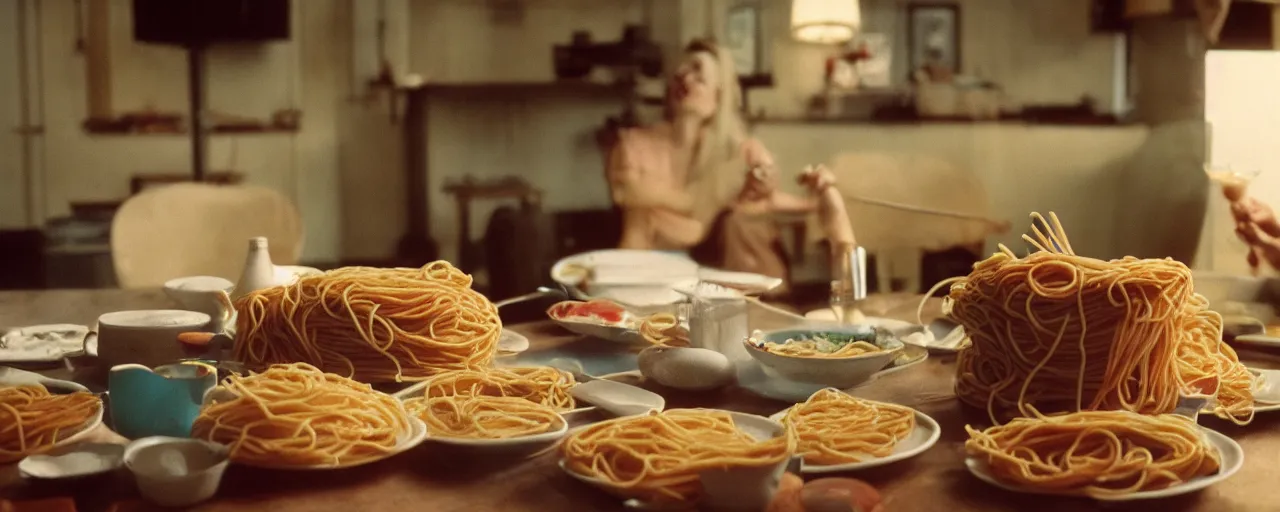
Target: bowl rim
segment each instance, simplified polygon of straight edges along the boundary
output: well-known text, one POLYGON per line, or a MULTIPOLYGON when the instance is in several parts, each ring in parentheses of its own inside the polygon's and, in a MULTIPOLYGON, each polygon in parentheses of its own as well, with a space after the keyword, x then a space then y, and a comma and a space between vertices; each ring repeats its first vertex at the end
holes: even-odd
MULTIPOLYGON (((812 361, 847 361, 880 357, 900 351, 904 348, 906 343, 896 337, 893 338, 899 343, 898 347, 887 348, 874 352, 869 352, 852 356, 828 357, 800 356, 770 352, 752 343, 754 336, 750 336, 742 341, 746 346, 757 352, 785 358, 812 361)), ((763 331, 763 335, 767 335, 782 332, 807 332, 811 333, 822 332, 835 333, 852 331, 852 329, 832 326, 819 328, 786 328, 763 331)))

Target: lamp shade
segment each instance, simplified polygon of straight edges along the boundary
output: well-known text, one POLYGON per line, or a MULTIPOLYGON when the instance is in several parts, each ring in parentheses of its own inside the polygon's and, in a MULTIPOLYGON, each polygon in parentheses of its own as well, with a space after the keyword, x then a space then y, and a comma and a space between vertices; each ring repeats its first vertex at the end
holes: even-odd
POLYGON ((861 27, 861 14, 858 0, 793 0, 792 8, 791 29, 793 37, 798 41, 825 44, 843 43, 852 40, 861 27))

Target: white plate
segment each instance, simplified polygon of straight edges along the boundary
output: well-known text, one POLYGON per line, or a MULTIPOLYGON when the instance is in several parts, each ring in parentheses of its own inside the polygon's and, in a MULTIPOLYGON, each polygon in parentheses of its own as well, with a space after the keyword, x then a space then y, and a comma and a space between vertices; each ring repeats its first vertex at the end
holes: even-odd
POLYGON ((1234 338, 1233 344, 1247 345, 1249 346, 1263 348, 1280 349, 1280 338, 1259 334, 1249 335, 1238 336, 1234 338))
POLYGON ((1280 370, 1258 369, 1250 368, 1250 371, 1265 380, 1254 390, 1255 405, 1254 410, 1255 413, 1260 413, 1280 411, 1280 370))
MULTIPOLYGON (((785 429, 779 422, 760 416, 733 411, 724 411, 730 414, 736 426, 742 431, 758 440, 774 438, 785 434, 785 429)), ((629 490, 594 478, 571 471, 566 465, 562 457, 558 462, 560 469, 573 478, 598 488, 620 498, 627 499, 630 507, 632 494, 629 490)), ((749 476, 758 476, 762 473, 760 468, 748 468, 743 472, 747 474, 742 478, 732 478, 728 479, 716 478, 721 485, 705 489, 708 495, 717 491, 732 493, 735 486, 740 491, 743 485, 751 487, 762 482, 751 481, 749 476)), ((787 465, 788 460, 783 460, 774 468, 762 468, 768 472, 776 471, 781 472, 783 466, 787 465)), ((643 503, 635 502, 637 507, 645 507, 643 503)), ((702 478, 708 478, 707 472, 702 472, 702 478)))
POLYGON ((629 344, 645 342, 638 330, 619 325, 596 323, 587 321, 565 320, 552 318, 552 322, 573 333, 612 342, 629 344))
POLYGON ((505 329, 502 329, 498 342, 498 350, 499 354, 514 354, 526 351, 529 347, 529 339, 525 336, 516 332, 505 329))
MULTIPOLYGON (((801 472, 805 474, 823 474, 862 470, 886 465, 919 455, 934 445, 940 437, 941 429, 934 419, 919 411, 913 409, 915 416, 915 427, 909 435, 897 443, 890 455, 883 457, 870 459, 859 462, 831 465, 821 465, 802 463, 801 472)), ((780 422, 790 408, 771 415, 770 419, 780 422)))
POLYGON ((88 388, 78 383, 70 381, 50 378, 37 373, 10 367, 0 367, 0 385, 9 386, 16 386, 36 384, 43 385, 53 393, 81 391, 88 392, 88 388))
MULTIPOLYGON (((737 375, 738 385, 756 395, 775 400, 792 403, 804 402, 814 393, 829 386, 817 384, 792 381, 770 371, 753 359, 739 364, 737 375)), ((896 362, 890 366, 873 374, 869 379, 855 386, 842 390, 848 392, 868 384, 879 378, 914 366, 927 359, 928 352, 918 347, 911 346, 903 350, 903 354, 908 354, 913 358, 904 363, 896 362)))
MULTIPOLYGON (((1218 474, 1196 478, 1178 485, 1159 490, 1143 491, 1119 496, 1095 497, 1090 498, 1100 501, 1129 501, 1162 498, 1186 494, 1200 490, 1230 477, 1242 467, 1244 455, 1240 445, 1225 435, 1201 426, 1209 444, 1219 451, 1221 464, 1218 474)), ((965 461, 967 469, 977 478, 1002 489, 1021 493, 1088 497, 1079 492, 1048 491, 1027 489, 997 480, 989 471, 987 462, 967 455, 965 461)))
POLYGON ((310 465, 287 465, 245 462, 232 460, 233 463, 244 466, 268 469, 308 471, 331 470, 342 469, 361 466, 384 460, 413 448, 417 446, 427 439, 428 435, 425 423, 415 417, 409 416, 410 429, 397 435, 397 444, 388 452, 372 458, 333 465, 326 464, 310 465))
POLYGON ((52 324, 23 327, 10 330, 0 337, 0 362, 56 362, 66 357, 83 353, 85 349, 85 338, 89 331, 87 326, 71 324, 52 324), (48 334, 59 332, 67 334, 59 340, 40 339, 48 334))
POLYGON ((551 270, 551 278, 569 290, 573 298, 584 300, 591 298, 607 298, 642 313, 652 313, 668 305, 683 301, 686 296, 677 290, 687 290, 701 280, 722 284, 750 294, 762 293, 779 287, 784 280, 753 273, 737 272, 701 267, 685 254, 657 251, 618 249, 610 249, 572 255, 557 262, 551 270), (585 271, 596 268, 610 269, 609 274, 614 275, 608 282, 591 284, 588 290, 583 290, 582 283, 585 271))
POLYGON ((428 442, 458 446, 491 451, 521 451, 553 443, 564 437, 568 430, 568 421, 560 415, 560 423, 557 429, 533 435, 500 439, 482 439, 447 437, 439 435, 429 436, 428 442))

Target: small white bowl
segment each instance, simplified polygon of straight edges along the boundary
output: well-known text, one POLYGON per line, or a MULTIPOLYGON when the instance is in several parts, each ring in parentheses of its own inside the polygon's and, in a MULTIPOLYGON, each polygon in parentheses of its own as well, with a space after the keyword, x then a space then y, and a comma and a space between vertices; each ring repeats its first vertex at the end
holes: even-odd
POLYGON ((169 507, 187 507, 206 500, 215 494, 230 459, 227 447, 218 444, 195 439, 154 436, 136 440, 127 447, 124 454, 124 463, 134 475, 140 492, 147 500, 159 505, 169 507))
MULTIPOLYGON (((895 344, 885 347, 882 351, 842 358, 796 357, 776 354, 758 347, 749 339, 743 342, 747 348, 747 352, 765 368, 789 380, 811 383, 843 389, 855 386, 870 379, 873 375, 892 363, 902 349, 902 342, 895 340, 895 344)), ((815 329, 789 329, 766 332, 757 340, 780 343, 797 335, 820 333, 852 333, 850 325, 839 327, 823 327, 815 329)))

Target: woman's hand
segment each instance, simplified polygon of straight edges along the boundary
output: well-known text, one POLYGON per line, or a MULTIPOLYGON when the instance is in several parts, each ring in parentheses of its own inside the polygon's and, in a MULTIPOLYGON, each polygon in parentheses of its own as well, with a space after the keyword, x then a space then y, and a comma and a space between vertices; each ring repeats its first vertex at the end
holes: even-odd
POLYGON ((1256 267, 1260 264, 1260 260, 1265 259, 1272 267, 1280 269, 1280 225, 1273 210, 1267 205, 1251 197, 1243 197, 1231 204, 1233 216, 1236 222, 1236 231, 1238 236, 1250 245, 1249 263, 1252 267, 1256 267))
POLYGON ((819 165, 815 167, 811 166, 805 168, 800 175, 798 180, 800 184, 806 187, 812 194, 816 195, 820 194, 835 183, 835 178, 833 173, 823 165, 819 165))
POLYGON ((766 199, 773 195, 777 188, 777 171, 771 166, 756 166, 749 171, 742 195, 742 199, 749 201, 766 199))

